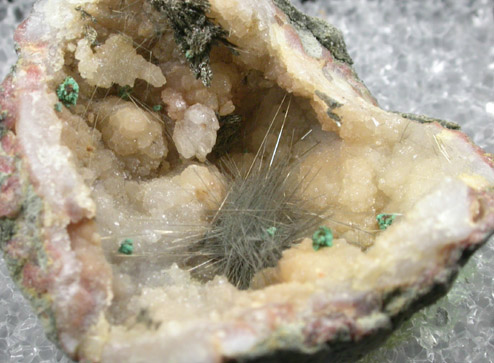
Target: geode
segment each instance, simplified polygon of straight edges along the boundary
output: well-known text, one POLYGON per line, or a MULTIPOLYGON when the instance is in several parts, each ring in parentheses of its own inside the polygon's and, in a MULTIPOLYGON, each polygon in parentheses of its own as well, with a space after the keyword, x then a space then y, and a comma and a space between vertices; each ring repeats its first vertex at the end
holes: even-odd
MULTIPOLYGON (((494 174, 492 157, 477 147, 452 123, 416 115, 383 111, 356 75, 340 32, 323 21, 301 14, 285 0, 69 0, 40 0, 16 34, 20 61, 3 83, 0 95, 1 118, 0 177, 1 246, 12 275, 46 325, 47 333, 74 359, 93 361, 146 361, 201 362, 254 359, 342 359, 361 354, 416 309, 445 293, 466 258, 488 238, 494 229, 494 174), (214 269, 215 261, 201 259, 210 243, 229 243, 210 234, 218 213, 239 213, 225 208, 237 179, 248 181, 254 170, 283 172, 282 185, 296 198, 284 200, 284 191, 273 196, 318 219, 299 228, 274 261, 258 265, 241 287, 223 270, 214 269), (313 234, 320 225, 335 237, 325 248, 315 248, 313 234), (271 169, 278 154, 291 166, 271 169)), ((256 211, 259 223, 238 240, 273 241, 289 221, 256 211)), ((294 213, 287 220, 300 224, 294 213)))

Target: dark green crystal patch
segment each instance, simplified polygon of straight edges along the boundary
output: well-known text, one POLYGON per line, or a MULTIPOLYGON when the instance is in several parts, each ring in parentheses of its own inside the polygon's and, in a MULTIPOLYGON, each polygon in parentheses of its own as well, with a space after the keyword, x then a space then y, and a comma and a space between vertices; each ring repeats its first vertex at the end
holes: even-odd
POLYGON ((59 99, 66 107, 69 107, 76 104, 79 96, 79 86, 75 79, 71 77, 67 77, 57 88, 56 92, 59 99))

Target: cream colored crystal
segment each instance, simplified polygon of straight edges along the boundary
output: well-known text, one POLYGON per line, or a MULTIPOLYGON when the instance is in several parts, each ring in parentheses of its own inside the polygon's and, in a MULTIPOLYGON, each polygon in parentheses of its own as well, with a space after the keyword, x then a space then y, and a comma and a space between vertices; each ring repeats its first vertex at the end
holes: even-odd
POLYGON ((100 87, 109 88, 115 83, 121 86, 133 86, 136 79, 143 79, 155 87, 161 87, 167 82, 159 67, 145 60, 142 56, 137 54, 134 48, 132 39, 119 34, 112 34, 103 45, 97 47, 93 53, 88 40, 85 38, 78 41, 75 56, 79 61, 78 69, 82 77, 86 79, 89 84, 100 87))
POLYGON ((115 97, 111 97, 93 107, 98 111, 97 128, 101 130, 103 140, 106 144, 116 155, 121 157, 132 171, 142 176, 147 175, 158 168, 168 152, 166 141, 163 134, 163 127, 159 117, 138 107, 133 102, 125 101, 115 97))

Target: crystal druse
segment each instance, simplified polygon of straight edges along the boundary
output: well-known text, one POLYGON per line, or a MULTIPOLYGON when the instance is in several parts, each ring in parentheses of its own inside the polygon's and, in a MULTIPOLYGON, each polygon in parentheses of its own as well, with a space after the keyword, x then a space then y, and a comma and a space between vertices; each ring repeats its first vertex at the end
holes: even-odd
MULTIPOLYGON (((463 262, 494 230, 494 174, 492 157, 476 146, 453 124, 421 116, 383 111, 355 73, 339 31, 319 20, 303 15, 284 0, 137 1, 103 0, 39 1, 29 19, 18 28, 19 62, 3 83, 0 95, 2 133, 0 153, 1 191, 0 205, 2 249, 12 275, 46 325, 49 335, 74 359, 97 361, 156 361, 164 358, 172 362, 213 362, 225 359, 259 358, 288 351, 322 357, 360 354, 411 312, 445 293, 463 262), (241 286, 229 277, 220 254, 204 260, 213 250, 204 243, 228 244, 215 224, 219 213, 239 213, 223 209, 237 181, 248 182, 253 170, 281 170, 287 174, 279 186, 293 193, 298 209, 317 215, 317 225, 308 222, 268 263, 260 263, 241 286), (323 248, 313 248, 312 235, 319 228, 332 237, 323 248), (383 229, 376 217, 392 215, 383 229), (276 161, 282 158, 290 167, 276 169, 276 161)), ((275 242, 287 223, 270 213, 265 236, 239 218, 239 224, 246 232, 239 241, 275 242)))

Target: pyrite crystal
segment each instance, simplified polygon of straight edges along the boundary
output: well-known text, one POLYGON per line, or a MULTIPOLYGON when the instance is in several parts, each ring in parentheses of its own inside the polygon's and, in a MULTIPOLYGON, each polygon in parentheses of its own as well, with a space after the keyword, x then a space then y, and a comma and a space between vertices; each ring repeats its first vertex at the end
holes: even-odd
POLYGON ((31 16, 18 29, 19 60, 14 71, 3 82, 1 92, 0 184, 1 245, 12 276, 46 325, 48 335, 76 360, 115 362, 129 361, 212 362, 251 359, 349 359, 362 354, 414 311, 445 293, 462 264, 494 231, 494 174, 492 157, 476 146, 452 123, 421 116, 383 111, 356 75, 340 32, 322 21, 300 13, 285 0, 70 0, 39 0, 31 16))

